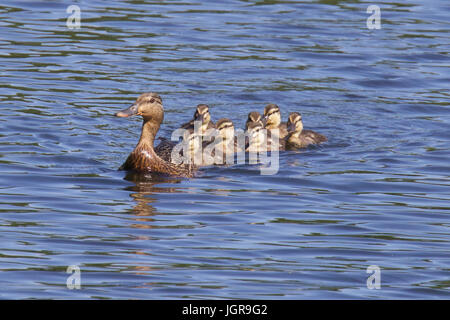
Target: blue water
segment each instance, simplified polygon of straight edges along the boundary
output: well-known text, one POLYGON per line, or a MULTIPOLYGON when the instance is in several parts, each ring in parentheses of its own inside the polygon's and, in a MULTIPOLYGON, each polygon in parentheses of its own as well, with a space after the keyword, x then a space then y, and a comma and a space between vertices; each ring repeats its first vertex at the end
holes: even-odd
POLYGON ((450 298, 450 178, 450 111, 449 4, 447 0, 423 1, 264 1, 153 2, 139 1, 78 1, 74 3, 3 0, 0 11, 0 299, 84 299, 89 298, 186 299, 256 298, 265 299, 446 299, 450 298), (322 146, 280 154, 280 167, 277 175, 261 175, 257 165, 203 168, 194 179, 153 180, 116 170, 135 146, 140 133, 141 119, 116 119, 113 114, 131 104, 141 92, 156 91, 162 96, 166 114, 159 134, 166 137, 182 123, 192 118, 196 104, 209 103, 213 120, 228 116, 241 129, 250 110, 261 111, 266 103, 278 103, 285 121, 290 111, 302 112, 305 128, 316 130, 330 139, 322 146), (373 3, 381 8, 381 29, 368 30, 366 8, 373 3), (71 30, 66 26, 68 4, 77 4, 81 10, 81 28, 71 30), (79 266, 81 289, 67 288, 69 265, 79 266), (380 289, 367 288, 368 266, 380 267, 380 289))

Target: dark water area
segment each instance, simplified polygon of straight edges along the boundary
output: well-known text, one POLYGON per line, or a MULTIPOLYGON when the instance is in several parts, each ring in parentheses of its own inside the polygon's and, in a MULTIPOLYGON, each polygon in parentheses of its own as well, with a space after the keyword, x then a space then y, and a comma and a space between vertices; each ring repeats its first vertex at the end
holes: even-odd
POLYGON ((450 299, 450 114, 449 1, 437 1, 247 1, 83 1, 4 1, 0 4, 0 297, 4 299, 85 299, 89 298, 186 299, 246 298, 269 299, 450 299), (228 116, 238 128, 243 128, 247 113, 274 102, 280 106, 284 122, 291 111, 301 111, 305 127, 327 135, 329 141, 321 146, 281 153, 278 174, 261 176, 258 164, 203 168, 194 179, 154 179, 117 170, 135 146, 141 130, 140 118, 118 119, 113 114, 131 104, 141 92, 157 91, 162 96, 166 117, 158 135, 165 137, 193 116, 195 104, 208 103, 213 120, 228 116), (381 8, 381 29, 368 29, 366 8, 374 3, 381 8), (77 4, 81 10, 81 29, 69 29, 66 24, 68 5, 77 4), (81 290, 67 288, 67 267, 77 265, 81 275, 81 290), (368 266, 380 267, 381 289, 368 289, 368 266))

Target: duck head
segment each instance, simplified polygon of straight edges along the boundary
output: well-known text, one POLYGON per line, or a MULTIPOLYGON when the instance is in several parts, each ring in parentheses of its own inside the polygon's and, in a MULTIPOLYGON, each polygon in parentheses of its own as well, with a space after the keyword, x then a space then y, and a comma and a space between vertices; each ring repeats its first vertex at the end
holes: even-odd
POLYGON ((261 115, 259 112, 255 111, 248 113, 248 117, 246 123, 246 128, 248 131, 248 125, 253 122, 261 122, 262 124, 261 115))
POLYGON ((265 107, 264 112, 264 116, 263 121, 265 125, 266 128, 276 128, 280 125, 281 121, 281 115, 280 108, 275 104, 269 104, 265 107))
POLYGON ((221 118, 223 119, 218 120, 216 124, 216 127, 221 137, 224 142, 228 141, 232 141, 234 137, 234 126, 231 120, 226 118, 221 118))
POLYGON ((135 102, 128 108, 116 113, 115 116, 120 117, 129 117, 135 115, 139 115, 143 117, 144 121, 150 121, 155 122, 159 124, 163 121, 164 114, 164 110, 162 104, 162 99, 157 93, 149 92, 141 94, 135 102))
POLYGON ((287 124, 287 128, 289 132, 301 133, 303 129, 302 116, 297 112, 291 112, 288 118, 287 124))
POLYGON ((209 106, 205 104, 200 104, 198 105, 197 105, 195 114, 194 115, 194 121, 201 121, 201 123, 206 125, 211 121, 211 117, 209 111, 209 106))
POLYGON ((264 142, 264 130, 263 126, 261 122, 253 122, 249 124, 248 129, 250 144, 253 145, 258 146, 264 142))

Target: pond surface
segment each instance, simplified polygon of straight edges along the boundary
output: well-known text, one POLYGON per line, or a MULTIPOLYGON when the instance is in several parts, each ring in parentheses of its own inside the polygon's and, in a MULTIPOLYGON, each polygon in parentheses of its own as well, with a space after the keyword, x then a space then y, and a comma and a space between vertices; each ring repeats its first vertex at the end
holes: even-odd
POLYGON ((381 9, 381 29, 368 30, 366 8, 374 2, 358 1, 214 1, 202 2, 178 1, 74 1, 81 8, 81 29, 67 28, 67 3, 56 1, 21 1, 3 0, 0 11, 0 298, 77 299, 97 298, 178 299, 254 298, 265 299, 450 299, 450 114, 449 1, 375 1, 381 9), (172 131, 192 117, 195 104, 209 103, 213 120, 228 116, 241 129, 250 110, 261 111, 267 103, 278 103, 285 121, 290 111, 302 112, 305 127, 326 135, 330 140, 321 146, 280 154, 280 167, 276 175, 261 175, 257 164, 203 168, 195 178, 155 180, 117 170, 135 146, 141 132, 140 118, 118 119, 113 114, 131 104, 141 92, 155 91, 162 95, 166 117, 158 135, 168 137, 172 131), (72 265, 80 267, 81 289, 68 290, 66 269, 72 265), (368 290, 368 266, 380 267, 381 289, 368 290))

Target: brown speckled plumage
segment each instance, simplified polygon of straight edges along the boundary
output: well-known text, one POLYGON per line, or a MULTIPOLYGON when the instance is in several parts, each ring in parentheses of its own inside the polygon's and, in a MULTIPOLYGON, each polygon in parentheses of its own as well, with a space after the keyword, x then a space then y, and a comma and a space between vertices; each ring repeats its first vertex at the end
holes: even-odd
POLYGON ((127 117, 133 115, 140 115, 144 118, 140 140, 135 148, 128 157, 124 164, 118 169, 123 170, 131 170, 137 172, 162 174, 174 176, 189 177, 193 177, 193 167, 186 165, 176 165, 160 157, 154 150, 154 140, 164 116, 164 112, 161 99, 157 93, 143 93, 131 107, 116 114, 116 116, 123 117, 127 117))
POLYGON ((157 155, 164 160, 168 162, 173 162, 172 159, 172 152, 173 148, 178 144, 175 142, 162 137, 160 137, 161 142, 157 145, 154 149, 157 155))

